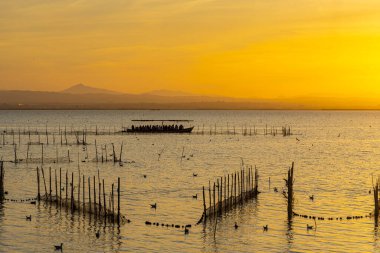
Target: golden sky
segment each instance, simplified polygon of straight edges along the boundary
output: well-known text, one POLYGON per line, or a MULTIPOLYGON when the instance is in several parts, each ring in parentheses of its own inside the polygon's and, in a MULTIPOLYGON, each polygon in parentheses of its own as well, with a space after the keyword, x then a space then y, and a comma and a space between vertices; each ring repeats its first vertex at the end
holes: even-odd
POLYGON ((239 97, 285 97, 304 96, 375 97, 380 95, 380 0, 167 0, 14 0, 0 2, 0 89, 61 90, 78 83, 125 92, 136 93, 159 89, 179 90, 188 92, 239 97))

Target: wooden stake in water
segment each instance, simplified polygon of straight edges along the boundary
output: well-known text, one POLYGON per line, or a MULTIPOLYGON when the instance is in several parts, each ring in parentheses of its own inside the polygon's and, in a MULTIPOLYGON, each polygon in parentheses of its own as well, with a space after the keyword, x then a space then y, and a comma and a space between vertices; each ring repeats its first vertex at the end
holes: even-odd
POLYGON ((61 175, 62 170, 60 167, 59 176, 60 177, 59 188, 60 189, 59 192, 60 192, 59 195, 59 202, 61 207, 62 203, 62 173, 61 175))
POLYGON ((95 149, 96 161, 98 164, 98 158, 97 147, 96 138, 95 141, 95 149))
POLYGON ((118 220, 118 224, 120 224, 120 177, 118 177, 118 191, 117 189, 118 193, 118 216, 117 214, 118 220))
POLYGON ((41 168, 41 169, 43 177, 44 182, 45 196, 45 202, 47 197, 48 196, 47 192, 47 188, 44 175, 44 171, 42 167, 41 168))
POLYGON ((97 215, 97 211, 98 209, 96 205, 97 204, 96 201, 96 196, 97 198, 96 191, 96 178, 94 175, 93 179, 94 181, 93 185, 94 199, 94 209, 95 215, 97 215))
POLYGON ((374 207, 375 205, 374 213, 375 223, 377 226, 379 214, 379 198, 378 194, 379 188, 379 179, 377 179, 376 184, 377 185, 373 186, 374 199, 374 207))
POLYGON ((114 221, 115 214, 114 205, 114 185, 112 182, 112 193, 111 194, 112 200, 111 204, 112 202, 112 220, 114 221))
POLYGON ((294 163, 293 161, 292 166, 288 171, 288 177, 287 181, 288 191, 288 219, 291 220, 293 213, 293 186, 294 180, 293 175, 294 167, 294 163))
POLYGON ((65 186, 66 194, 66 205, 67 207, 68 199, 68 172, 66 169, 66 182, 65 186))
POLYGON ((213 212, 215 215, 216 209, 216 198, 215 193, 216 195, 215 190, 215 186, 216 188, 215 183, 214 181, 213 190, 213 212))
POLYGON ((83 189, 82 193, 83 197, 83 202, 82 200, 83 204, 83 212, 85 215, 85 210, 86 212, 85 207, 85 177, 83 174, 83 182, 82 186, 83 184, 83 189))
POLYGON ((49 197, 51 203, 52 201, 52 186, 51 171, 51 167, 49 167, 49 197))
POLYGON ((56 193, 55 196, 56 194, 55 199, 57 205, 58 203, 58 187, 57 176, 57 172, 55 168, 55 189, 56 193))
POLYGON ((38 165, 36 171, 37 169, 37 181, 38 189, 37 200, 40 201, 40 177, 39 172, 39 168, 38 165))
POLYGON ((42 146, 41 145, 42 149, 41 160, 42 164, 44 164, 44 150, 43 146, 44 148, 43 144, 41 144, 42 146))
POLYGON ((73 213, 74 209, 74 176, 72 171, 71 187, 71 210, 73 213))
POLYGON ((102 180, 103 188, 103 193, 104 207, 103 206, 104 212, 104 216, 106 219, 107 215, 106 200, 105 191, 105 186, 104 179, 102 180))
POLYGON ((212 207, 212 203, 211 190, 211 185, 209 180, 209 209, 210 211, 212 207))
POLYGON ((80 199, 81 201, 80 196, 81 184, 81 180, 80 171, 78 173, 78 204, 77 208, 79 212, 80 210, 80 199))
POLYGON ((89 212, 91 215, 92 211, 91 198, 91 190, 90 177, 88 177, 88 191, 89 205, 89 212))

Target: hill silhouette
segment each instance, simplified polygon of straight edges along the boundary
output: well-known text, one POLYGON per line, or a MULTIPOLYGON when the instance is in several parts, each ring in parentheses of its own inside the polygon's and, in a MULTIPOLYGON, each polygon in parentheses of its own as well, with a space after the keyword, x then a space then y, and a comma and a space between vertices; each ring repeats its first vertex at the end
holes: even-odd
POLYGON ((78 84, 59 92, 36 91, 20 90, 0 90, 0 109, 206 109, 291 109, 367 109, 380 109, 378 99, 358 98, 345 99, 339 98, 301 97, 296 98, 276 99, 258 99, 238 98, 211 96, 204 96, 182 92, 162 90, 138 94, 130 94, 95 88, 81 84, 78 84))

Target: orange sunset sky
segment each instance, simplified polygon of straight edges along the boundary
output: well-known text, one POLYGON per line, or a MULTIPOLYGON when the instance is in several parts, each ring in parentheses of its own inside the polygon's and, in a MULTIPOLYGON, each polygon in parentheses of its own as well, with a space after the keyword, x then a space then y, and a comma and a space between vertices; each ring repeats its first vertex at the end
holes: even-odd
POLYGON ((0 1, 0 88, 59 91, 77 83, 124 92, 135 93, 158 89, 178 90, 201 94, 211 94, 236 97, 248 97, 267 98, 304 96, 369 97, 374 98, 380 94, 380 1, 376 0, 164 0, 67 0, 63 1, 41 0, 0 1))

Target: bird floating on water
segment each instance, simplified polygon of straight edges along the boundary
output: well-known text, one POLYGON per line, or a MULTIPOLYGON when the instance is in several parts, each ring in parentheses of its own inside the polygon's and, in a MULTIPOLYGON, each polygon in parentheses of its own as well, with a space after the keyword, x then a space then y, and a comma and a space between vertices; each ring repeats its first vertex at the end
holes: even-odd
POLYGON ((148 175, 143 175, 144 178, 148 177, 146 176, 148 175))
POLYGON ((312 201, 314 201, 314 195, 310 195, 312 196, 309 196, 309 199, 312 201))
POLYGON ((59 244, 61 245, 57 245, 53 246, 55 247, 55 250, 59 250, 62 251, 63 247, 63 243, 59 244))
POLYGON ((313 226, 308 224, 307 225, 307 230, 312 230, 313 228, 313 226))
POLYGON ((234 227, 235 229, 239 229, 237 228, 239 227, 236 221, 234 227))
POLYGON ((274 192, 278 192, 278 191, 277 187, 274 187, 274 192))
POLYGON ((152 208, 156 209, 157 207, 157 203, 153 203, 155 204, 150 204, 151 208, 152 208))
POLYGON ((199 174, 193 173, 193 177, 197 177, 198 175, 199 174))
POLYGON ((194 199, 197 199, 197 194, 196 194, 192 196, 194 199))
POLYGON ((99 238, 100 237, 100 233, 99 229, 96 233, 96 238, 99 238))
POLYGON ((32 217, 32 215, 28 215, 30 216, 26 216, 26 219, 27 221, 31 221, 32 217))
POLYGON ((263 230, 266 231, 268 231, 268 225, 264 225, 266 226, 263 226, 263 230))

